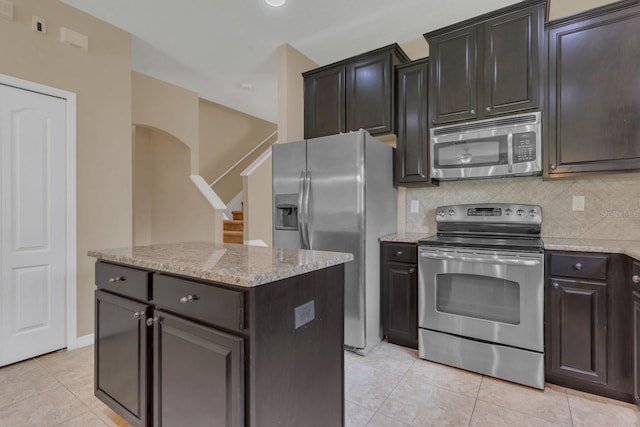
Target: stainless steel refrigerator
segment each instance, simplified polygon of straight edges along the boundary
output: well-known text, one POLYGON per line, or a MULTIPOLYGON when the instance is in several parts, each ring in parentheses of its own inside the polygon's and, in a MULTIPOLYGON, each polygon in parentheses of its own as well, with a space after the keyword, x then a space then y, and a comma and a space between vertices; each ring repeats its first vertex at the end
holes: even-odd
POLYGON ((289 143, 272 145, 273 207, 273 247, 298 248, 352 253, 355 260, 345 265, 345 347, 364 355, 382 340, 380 297, 380 236, 396 232, 397 216, 397 191, 393 184, 393 148, 372 137, 364 129, 360 131, 289 143))

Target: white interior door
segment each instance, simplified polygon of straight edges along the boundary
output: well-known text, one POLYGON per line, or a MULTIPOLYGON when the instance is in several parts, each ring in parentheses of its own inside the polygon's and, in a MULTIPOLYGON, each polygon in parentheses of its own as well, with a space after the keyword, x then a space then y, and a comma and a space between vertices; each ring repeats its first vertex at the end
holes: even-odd
POLYGON ((0 366, 66 347, 66 318, 67 246, 66 233, 67 203, 66 100, 59 98, 0 84, 0 239, 0 366))

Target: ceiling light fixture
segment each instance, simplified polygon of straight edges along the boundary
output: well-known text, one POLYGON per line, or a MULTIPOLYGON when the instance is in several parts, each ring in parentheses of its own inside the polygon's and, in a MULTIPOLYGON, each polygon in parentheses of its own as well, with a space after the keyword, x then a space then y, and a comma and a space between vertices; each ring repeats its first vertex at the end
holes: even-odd
POLYGON ((286 0, 265 0, 265 2, 269 5, 273 7, 278 7, 283 6, 286 0))

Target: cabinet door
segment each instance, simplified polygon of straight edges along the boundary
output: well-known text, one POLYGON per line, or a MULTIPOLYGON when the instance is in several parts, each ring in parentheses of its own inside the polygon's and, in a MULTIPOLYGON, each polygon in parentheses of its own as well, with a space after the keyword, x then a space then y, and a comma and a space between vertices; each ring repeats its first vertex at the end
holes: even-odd
POLYGON ((146 426, 148 411, 147 398, 149 391, 147 387, 148 361, 149 353, 147 335, 148 328, 144 322, 150 306, 101 291, 95 291, 95 395, 112 409, 132 424, 139 426, 146 426))
POLYGON ((640 58, 638 54, 640 43, 640 4, 628 2, 624 8, 612 3, 609 13, 602 14, 607 8, 597 9, 600 15, 586 13, 567 22, 550 28, 547 39, 549 63, 548 82, 548 109, 549 115, 547 144, 549 176, 574 176, 581 173, 599 172, 640 171, 640 86, 637 79, 640 74, 640 58))
POLYGON ((633 364, 634 368, 633 370, 634 374, 634 386, 633 397, 636 404, 640 406, 640 293, 637 291, 633 291, 633 320, 634 342, 634 360, 633 364))
POLYGON ((471 26, 429 39, 431 64, 430 77, 429 112, 431 124, 435 125, 476 118, 477 102, 477 26, 471 26))
POLYGON ((333 68, 325 69, 316 73, 304 75, 304 135, 305 139, 337 134, 345 131, 345 68, 342 64, 333 68))
POLYGON ((428 60, 422 60, 412 65, 397 67, 396 79, 397 146, 396 169, 398 184, 419 185, 432 185, 429 175, 429 145, 428 110, 428 90, 429 64, 428 60))
POLYGON ((482 116, 491 116, 539 108, 540 50, 544 33, 542 26, 543 21, 544 5, 518 11, 491 20, 483 25, 484 47, 484 87, 482 111, 482 116))
POLYGON ((176 317, 156 309, 154 313, 155 330, 154 335, 154 426, 242 426, 244 422, 243 375, 244 369, 243 338, 235 336, 176 317))
POLYGON ((393 90, 392 86, 393 82, 391 56, 387 51, 379 54, 367 56, 348 64, 346 70, 346 131, 353 131, 363 128, 373 135, 393 132, 392 111, 393 90))
POLYGON ((416 348, 418 343, 417 298, 418 281, 416 264, 384 263, 383 267, 382 290, 384 335, 388 337, 390 342, 416 348))
POLYGON ((551 363, 550 370, 552 374, 603 384, 607 384, 607 306, 606 291, 607 287, 605 283, 578 281, 551 277, 550 282, 550 339, 547 351, 551 351, 550 358, 551 363))

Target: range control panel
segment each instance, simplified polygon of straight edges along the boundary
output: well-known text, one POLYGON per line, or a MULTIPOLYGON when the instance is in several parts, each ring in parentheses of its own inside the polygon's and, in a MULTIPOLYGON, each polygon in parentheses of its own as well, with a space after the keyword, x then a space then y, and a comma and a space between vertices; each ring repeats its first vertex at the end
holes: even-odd
POLYGON ((541 207, 537 205, 521 204, 510 204, 497 203, 493 204, 468 204, 441 206, 436 209, 436 223, 451 222, 474 222, 517 223, 541 223, 541 207))

